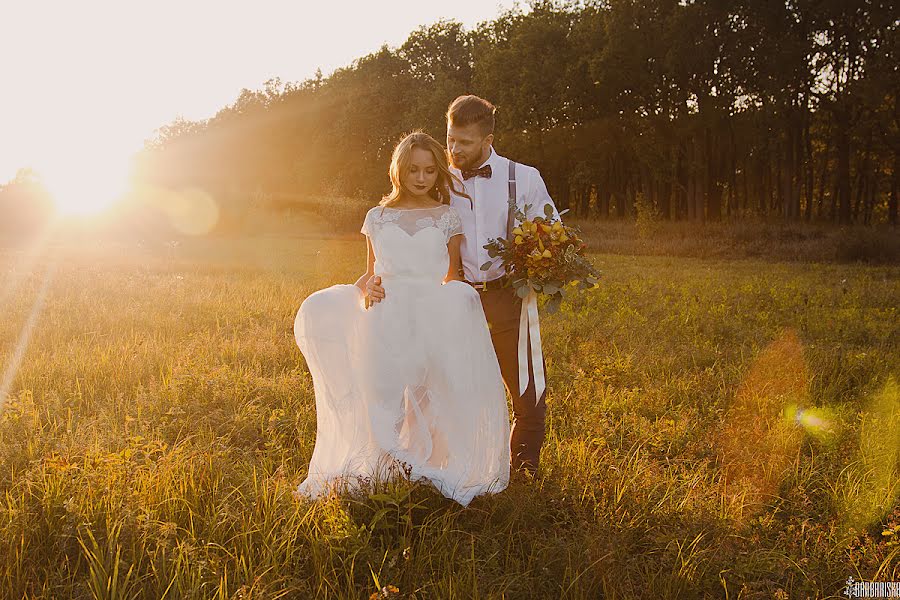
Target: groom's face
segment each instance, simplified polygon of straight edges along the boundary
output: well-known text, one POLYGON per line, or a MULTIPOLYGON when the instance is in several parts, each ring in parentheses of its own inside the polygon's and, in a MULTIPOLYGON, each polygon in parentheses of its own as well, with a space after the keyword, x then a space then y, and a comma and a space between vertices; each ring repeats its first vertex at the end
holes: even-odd
POLYGON ((452 166, 461 169, 472 169, 480 166, 488 156, 489 150, 493 140, 493 134, 484 135, 477 123, 464 126, 459 126, 448 123, 447 134, 447 147, 450 154, 452 166))

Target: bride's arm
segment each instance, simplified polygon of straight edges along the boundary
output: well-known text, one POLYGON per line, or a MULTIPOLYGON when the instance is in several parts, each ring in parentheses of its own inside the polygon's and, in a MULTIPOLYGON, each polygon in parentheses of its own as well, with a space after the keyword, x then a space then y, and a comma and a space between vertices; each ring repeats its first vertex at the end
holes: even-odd
POLYGON ((462 234, 452 235, 448 243, 448 250, 450 258, 448 272, 443 282, 445 283, 452 280, 463 280, 460 247, 463 238, 462 234))
POLYGON ((369 280, 374 274, 374 270, 375 256, 370 237, 366 236, 367 244, 367 270, 363 275, 359 277, 355 284, 365 296, 366 293, 366 285, 369 280))

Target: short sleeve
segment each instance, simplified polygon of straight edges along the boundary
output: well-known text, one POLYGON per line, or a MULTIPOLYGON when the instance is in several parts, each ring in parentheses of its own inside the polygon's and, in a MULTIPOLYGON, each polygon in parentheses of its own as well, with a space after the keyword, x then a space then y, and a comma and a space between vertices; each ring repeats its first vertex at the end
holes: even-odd
POLYGON ((371 222, 374 209, 370 209, 366 214, 364 221, 360 230, 360 232, 367 236, 371 236, 371 222))
POLYGON ((447 240, 456 235, 462 234, 463 232, 461 220, 458 213, 454 207, 448 207, 447 220, 447 240))
POLYGON ((539 171, 535 168, 531 166, 528 191, 525 203, 531 207, 529 218, 540 217, 545 217, 545 205, 550 205, 552 210, 551 220, 556 221, 561 221, 560 215, 554 202, 547 191, 546 185, 539 171))

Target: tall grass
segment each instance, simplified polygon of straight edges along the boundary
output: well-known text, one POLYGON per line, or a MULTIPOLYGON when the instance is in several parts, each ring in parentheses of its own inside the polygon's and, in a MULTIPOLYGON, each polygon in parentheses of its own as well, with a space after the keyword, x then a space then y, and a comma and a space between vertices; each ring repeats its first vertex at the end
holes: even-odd
MULTIPOLYGON (((34 257, 8 250, 0 254, 4 283, 0 343, 4 367, 22 350, 0 421, 0 598, 368 598, 371 594, 402 598, 835 598, 846 578, 899 580, 900 346, 898 266, 715 258, 715 251, 703 258, 598 253, 591 256, 605 274, 600 290, 564 303, 561 312, 541 318, 550 380, 547 433, 540 477, 517 479, 500 495, 479 498, 464 510, 427 485, 400 480, 380 482, 373 493, 338 494, 314 503, 291 496, 307 468, 315 437, 314 397, 309 374, 292 338, 293 315, 306 294, 332 283, 353 281, 362 270, 366 251, 361 241, 306 234, 185 240, 168 248, 112 241, 52 244, 34 257), (22 327, 33 313, 35 324, 25 348, 22 327), (45 280, 47 297, 37 314, 33 304, 45 280)), ((594 248, 604 248, 610 229, 585 227, 594 248)), ((688 242, 657 240, 659 249, 688 242)))

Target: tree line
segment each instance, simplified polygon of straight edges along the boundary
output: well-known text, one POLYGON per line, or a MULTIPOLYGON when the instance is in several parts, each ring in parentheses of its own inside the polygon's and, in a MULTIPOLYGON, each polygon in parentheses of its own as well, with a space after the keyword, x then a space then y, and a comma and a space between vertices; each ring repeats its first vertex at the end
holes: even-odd
POLYGON ((419 127, 443 141, 446 106, 459 94, 476 93, 498 106, 495 148, 501 153, 539 168, 557 205, 585 217, 626 218, 644 211, 663 219, 709 220, 750 218, 896 224, 900 148, 898 92, 898 15, 892 3, 873 0, 604 0, 584 2, 533 2, 529 11, 510 10, 470 30, 451 20, 420 27, 398 48, 384 47, 325 77, 320 72, 304 82, 267 81, 263 90, 243 90, 235 102, 203 122, 179 120, 163 126, 141 154, 139 163, 142 178, 166 186, 200 186, 214 193, 259 193, 288 202, 300 196, 350 196, 377 199, 388 189, 387 168, 393 146, 404 133, 419 127))

